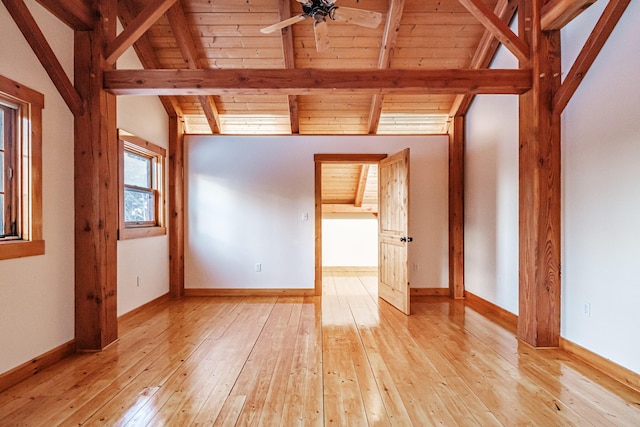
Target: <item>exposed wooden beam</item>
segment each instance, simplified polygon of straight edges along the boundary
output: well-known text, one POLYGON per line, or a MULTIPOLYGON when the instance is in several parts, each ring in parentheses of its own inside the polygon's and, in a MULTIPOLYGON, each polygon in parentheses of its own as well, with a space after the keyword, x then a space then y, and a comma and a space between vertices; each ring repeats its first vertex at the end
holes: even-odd
MULTIPOLYGON (((284 64, 285 69, 295 69, 295 64, 294 46, 293 39, 292 28, 289 26, 281 29, 284 64)), ((299 110, 297 96, 293 95, 289 95, 288 98, 290 119, 291 133, 294 134, 299 134, 299 110)), ((291 17, 290 2, 289 0, 279 0, 279 10, 280 20, 284 20, 291 17)))
POLYGON ((522 0, 518 10, 520 33, 527 37, 531 48, 531 60, 519 63, 521 67, 531 67, 535 76, 532 89, 519 96, 519 290, 518 337, 534 347, 558 347, 560 334, 561 281, 560 276, 561 244, 561 130, 560 115, 553 111, 553 95, 560 86, 561 59, 560 54, 560 31, 542 31, 540 25, 542 0, 522 0))
POLYGON ((85 113, 75 118, 74 127, 75 148, 74 153, 75 255, 75 323, 76 343, 79 350, 90 351, 101 350, 118 338, 117 305, 117 277, 118 199, 118 149, 116 127, 116 97, 102 89, 102 77, 104 69, 104 44, 115 37, 116 30, 117 0, 102 0, 96 3, 96 20, 93 31, 75 31, 75 71, 74 75, 76 86, 88 103, 85 113))
POLYGON ((75 31, 83 31, 92 29, 93 23, 91 9, 88 3, 83 0, 37 0, 39 3, 55 16, 75 31))
POLYGON ((210 128, 212 134, 219 133, 220 125, 220 120, 218 110, 215 104, 213 96, 202 95, 197 97, 198 98, 210 128))
MULTIPOLYGON (((479 69, 488 68, 499 49, 500 43, 487 28, 484 33, 475 52, 470 65, 470 69, 479 69)), ((518 0, 498 0, 494 12, 505 24, 509 25, 516 13, 518 0)), ((452 117, 465 115, 470 107, 475 95, 458 95, 453 102, 449 115, 452 117)))
POLYGON ((465 297, 464 278, 464 175, 465 121, 464 116, 455 116, 449 132, 449 293, 452 298, 461 299, 465 297))
MULTIPOLYGON (((198 58, 198 51, 196 43, 190 30, 190 26, 180 1, 177 1, 167 12, 167 17, 169 21, 171 29, 175 37, 182 56, 186 64, 188 69, 196 69, 203 68, 198 58)), ((201 107, 209 125, 212 134, 220 133, 220 122, 218 109, 212 96, 203 95, 198 97, 201 107)))
POLYGON ((541 26, 543 31, 554 30, 558 30, 562 28, 590 6, 597 1, 595 0, 551 0, 545 4, 542 10, 541 26))
MULTIPOLYGON (((158 58, 147 34, 143 34, 134 44, 133 47, 140 61, 145 69, 156 69, 161 68, 158 58)), ((118 15, 121 22, 125 28, 131 24, 138 12, 132 2, 128 0, 118 0, 118 15)), ((178 100, 174 97, 160 96, 159 98, 169 117, 182 115, 178 100)))
POLYGON ((327 92, 383 94, 389 93, 408 94, 430 93, 439 94, 465 94, 470 93, 505 94, 519 94, 531 89, 531 70, 524 69, 514 70, 495 69, 483 70, 466 70, 458 69, 436 70, 402 70, 392 69, 382 70, 270 69, 207 69, 205 70, 110 70, 105 73, 104 88, 117 95, 205 95, 234 93, 241 94, 271 94, 304 95, 327 92))
POLYGON ((111 42, 105 47, 105 59, 110 64, 115 64, 116 60, 130 47, 178 0, 152 0, 120 34, 111 42))
POLYGON ((84 113, 84 108, 83 101, 52 50, 45 37, 23 0, 2 0, 8 11, 47 73, 55 86, 74 116, 78 116, 84 113))
POLYGON ((561 114, 578 88, 584 77, 587 73, 629 4, 631 0, 610 0, 571 68, 567 74, 559 90, 555 93, 554 102, 554 110, 557 114, 561 114))
MULTIPOLYGON (((399 29, 404 7, 405 0, 391 0, 389 4, 379 57, 378 65, 378 69, 385 69, 389 68, 394 54, 399 29)), ((368 122, 369 134, 375 134, 379 124, 384 100, 382 95, 373 95, 368 122)))
POLYGON ((499 41, 521 61, 526 61, 529 56, 529 48, 504 22, 484 4, 482 0, 459 0, 462 5, 466 7, 468 11, 474 15, 499 41))
POLYGON ((169 210, 169 249, 170 295, 174 300, 184 297, 184 254, 185 228, 184 205, 185 201, 184 184, 184 123, 181 117, 169 117, 169 164, 168 168, 169 186, 168 196, 169 210))
POLYGON ((354 203, 354 206, 359 208, 362 207, 365 192, 368 179, 369 172, 370 166, 369 164, 363 164, 361 167, 356 192, 354 203))

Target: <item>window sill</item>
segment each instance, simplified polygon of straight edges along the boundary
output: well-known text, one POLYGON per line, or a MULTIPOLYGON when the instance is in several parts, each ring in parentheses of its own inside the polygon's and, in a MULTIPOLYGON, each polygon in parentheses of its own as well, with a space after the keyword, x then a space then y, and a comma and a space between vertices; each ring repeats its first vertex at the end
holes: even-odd
POLYGON ((0 242, 0 260, 19 258, 41 255, 45 254, 45 240, 29 241, 13 241, 8 241, 0 242))
POLYGON ((140 228, 135 228, 119 229, 119 240, 125 240, 141 238, 157 236, 166 235, 166 227, 138 227, 140 228))

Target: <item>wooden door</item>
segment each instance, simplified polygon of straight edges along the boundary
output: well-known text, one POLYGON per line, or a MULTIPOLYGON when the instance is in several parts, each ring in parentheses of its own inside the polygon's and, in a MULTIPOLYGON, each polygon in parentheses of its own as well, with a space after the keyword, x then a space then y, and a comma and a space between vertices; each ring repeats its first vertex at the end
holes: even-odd
POLYGON ((408 244, 411 240, 408 236, 409 214, 409 150, 408 148, 381 161, 379 165, 379 279, 378 296, 388 302, 406 314, 410 314, 410 290, 408 276, 408 244))

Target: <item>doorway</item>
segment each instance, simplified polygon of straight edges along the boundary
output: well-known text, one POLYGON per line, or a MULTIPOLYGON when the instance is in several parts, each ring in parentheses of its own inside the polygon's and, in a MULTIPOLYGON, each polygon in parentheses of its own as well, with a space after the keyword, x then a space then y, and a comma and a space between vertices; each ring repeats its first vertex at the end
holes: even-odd
POLYGON ((315 158, 315 196, 316 262, 315 287, 316 295, 322 295, 324 267, 328 264, 334 264, 331 269, 335 272, 346 271, 353 267, 359 267, 369 275, 377 275, 378 209, 378 182, 377 178, 378 162, 388 156, 385 154, 317 154, 315 158))
MULTIPOLYGON (((323 212, 332 202, 330 191, 326 197, 322 185, 330 187, 331 176, 324 171, 325 165, 333 164, 357 165, 355 169, 360 172, 353 176, 365 184, 360 191, 366 191, 366 179, 373 163, 377 166, 377 175, 379 224, 378 243, 379 252, 378 273, 378 296, 406 314, 410 315, 410 284, 408 274, 408 244, 413 240, 409 235, 409 181, 410 149, 406 148, 390 156, 384 155, 372 155, 368 158, 363 155, 315 155, 315 229, 316 233, 315 244, 315 295, 322 295, 323 290, 322 251, 323 240, 322 224, 323 212)), ((354 205, 348 209, 358 209, 357 204, 363 207, 357 184, 350 188, 355 195, 348 197, 346 205, 354 205)), ((347 169, 347 166, 338 166, 332 169, 327 166, 327 170, 338 170, 347 169)))
POLYGON ((376 285, 368 289, 377 300, 378 242, 379 227, 378 222, 378 165, 365 163, 324 163, 322 167, 322 243, 323 295, 332 294, 349 289, 349 293, 356 291, 362 292, 364 282, 376 285), (356 287, 351 286, 351 281, 361 285, 356 287))

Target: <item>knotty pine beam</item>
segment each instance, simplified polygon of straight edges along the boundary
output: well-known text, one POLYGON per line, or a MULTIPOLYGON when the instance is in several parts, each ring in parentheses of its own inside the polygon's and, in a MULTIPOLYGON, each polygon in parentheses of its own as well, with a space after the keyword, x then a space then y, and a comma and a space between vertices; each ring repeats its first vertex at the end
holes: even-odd
POLYGON ((45 37, 23 0, 2 0, 8 11, 47 73, 55 86, 74 116, 78 116, 82 114, 84 110, 83 101, 52 50, 45 37))
POLYGON ((170 294, 171 298, 178 299, 184 297, 184 251, 185 229, 184 202, 185 193, 184 188, 184 122, 181 117, 169 117, 169 166, 168 170, 169 182, 168 200, 169 206, 169 246, 170 294))
POLYGON ((529 49, 525 42, 517 35, 513 33, 507 24, 506 24, 480 0, 459 0, 462 5, 471 13, 510 51, 521 61, 526 61, 529 56, 529 49))
POLYGON ((129 25, 112 41, 105 47, 105 57, 108 64, 115 64, 116 60, 158 20, 177 0, 153 0, 147 5, 143 11, 139 13, 129 25))
POLYGON ((116 97, 103 90, 103 72, 107 66, 103 56, 104 44, 115 37, 116 30, 117 0, 102 0, 95 3, 97 17, 92 31, 75 31, 75 86, 86 101, 86 111, 75 118, 74 129, 75 150, 74 156, 75 252, 75 329, 77 348, 82 351, 100 351, 118 338, 117 313, 117 273, 118 195, 118 149, 116 127, 116 97))
MULTIPOLYGON (((282 29, 281 30, 283 54, 285 69, 295 69, 295 56, 292 30, 291 25, 282 29)), ((291 133, 294 134, 299 134, 299 109, 297 96, 293 95, 289 95, 288 97, 291 133)), ((279 0, 279 13, 281 22, 291 17, 290 0, 279 0)))
MULTIPOLYGON (((178 0, 167 12, 167 17, 169 21, 171 29, 176 39, 179 49, 188 69, 195 69, 204 68, 198 58, 198 51, 196 43, 190 30, 190 26, 181 3, 178 0)), ((212 134, 220 133, 221 125, 218 110, 213 96, 202 95, 198 97, 201 107, 209 125, 212 134)))
POLYGON ((561 114, 578 88, 584 77, 587 73, 629 4, 631 0, 610 0, 578 56, 574 62, 559 90, 555 93, 554 100, 554 113, 561 114))
POLYGON ((597 1, 595 0, 551 0, 543 6, 542 13, 541 24, 543 31, 556 30, 560 30, 567 24, 594 3, 597 1))
POLYGON ((109 70, 105 72, 104 88, 115 95, 196 95, 245 94, 304 95, 331 92, 335 93, 404 94, 432 93, 437 94, 521 94, 531 88, 531 70, 526 69, 514 70, 489 69, 485 70, 464 70, 458 69, 436 70, 343 70, 297 69, 292 70, 274 69, 207 69, 205 70, 109 70))
MULTIPOLYGON (((391 0, 389 4, 379 57, 378 65, 378 69, 385 69, 389 68, 394 54, 399 29, 404 7, 405 0, 391 0)), ((379 125, 383 106, 383 95, 373 95, 368 121, 369 134, 375 134, 379 125)))
POLYGON ((561 159, 560 154, 561 132, 560 115, 553 110, 552 99, 561 82, 560 31, 543 32, 540 24, 542 0, 522 0, 518 10, 519 28, 531 47, 531 60, 519 63, 522 68, 532 68, 534 77, 532 89, 519 96, 519 298, 518 337, 534 347, 558 347, 560 334, 560 301, 561 293, 560 270, 561 238, 561 159))
MULTIPOLYGON (((160 64, 154 49, 151 44, 148 36, 145 32, 134 44, 133 47, 140 61, 145 69, 156 69, 160 68, 160 64)), ((122 24, 125 28, 131 24, 138 12, 132 2, 128 0, 118 0, 118 16, 122 24)), ((159 98, 169 117, 176 116, 181 116, 182 112, 177 99, 173 97, 160 96, 159 98)))
POLYGON ((452 120, 449 132, 449 248, 449 293, 452 298, 459 299, 464 298, 464 182, 465 120, 463 116, 455 116, 452 120))
POLYGON ((93 21, 91 14, 91 9, 86 1, 82 0, 36 0, 51 13, 75 31, 83 31, 92 29, 93 21))
POLYGON ((361 167, 356 192, 354 203, 354 206, 358 208, 362 207, 363 200, 366 187, 367 183, 370 166, 369 164, 363 164, 361 167))
MULTIPOLYGON (((470 65, 470 69, 481 69, 489 67, 499 48, 500 42, 493 35, 490 31, 486 29, 475 52, 470 65)), ((517 0, 498 0, 494 12, 505 24, 509 25, 515 15, 517 8, 517 0)), ((475 95, 457 95, 450 110, 449 117, 459 116, 465 116, 472 103, 475 95)))

